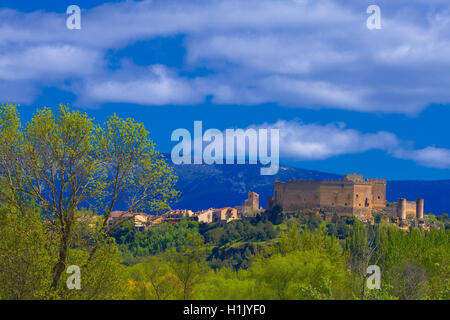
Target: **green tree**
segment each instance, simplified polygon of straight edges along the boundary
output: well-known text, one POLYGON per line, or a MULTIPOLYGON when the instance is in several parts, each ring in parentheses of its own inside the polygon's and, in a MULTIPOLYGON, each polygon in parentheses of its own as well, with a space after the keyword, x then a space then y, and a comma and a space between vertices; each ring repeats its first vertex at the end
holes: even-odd
POLYGON ((172 272, 169 264, 162 256, 153 256, 148 258, 132 267, 132 278, 138 286, 133 292, 133 298, 147 300, 161 300, 176 299, 179 286, 178 278, 172 273, 172 272))
POLYGON ((449 231, 447 231, 442 226, 440 230, 433 229, 426 231, 419 229, 414 229, 406 232, 388 224, 387 226, 381 226, 377 231, 377 239, 378 247, 377 254, 382 271, 383 277, 383 283, 387 283, 391 288, 391 294, 396 296, 401 299, 422 299, 426 298, 439 299, 448 295, 448 285, 450 277, 450 250, 449 231))
POLYGON ((168 260, 174 273, 180 282, 182 289, 182 298, 186 300, 188 299, 192 299, 194 286, 201 281, 202 277, 208 270, 208 266, 205 259, 205 255, 206 253, 204 245, 204 241, 201 236, 193 234, 189 234, 185 242, 182 246, 169 250, 167 254, 168 260))
POLYGON ((281 234, 281 237, 275 246, 259 253, 248 270, 248 275, 258 283, 258 291, 263 294, 259 299, 344 299, 349 297, 350 279, 346 264, 346 257, 337 239, 326 235, 326 230, 319 228, 312 232, 304 226, 300 228, 295 222, 289 226, 287 231, 281 234))
POLYGON ((0 299, 28 300, 33 299, 42 299, 54 297, 50 291, 52 266, 55 262, 54 253, 55 249, 51 237, 46 231, 46 227, 42 222, 38 211, 17 212, 3 204, 0 208, 0 299))
POLYGON ((374 230, 365 226, 359 219, 355 219, 350 237, 346 239, 346 248, 349 253, 349 264, 354 276, 354 289, 356 293, 359 286, 361 287, 361 291, 359 295, 361 299, 365 299, 367 291, 366 282, 369 275, 367 273, 367 268, 372 264, 377 265, 380 257, 377 254, 378 243, 376 241, 376 234, 374 230))
POLYGON ((2 185, 1 196, 10 206, 21 212, 26 212, 32 204, 39 209, 58 245, 58 257, 53 267, 51 287, 56 290, 67 263, 69 251, 75 241, 74 236, 77 223, 76 214, 82 206, 88 207, 102 215, 102 220, 97 226, 95 236, 88 240, 92 245, 85 265, 94 260, 97 250, 104 244, 109 232, 117 226, 107 224, 110 213, 120 204, 126 204, 127 212, 150 211, 159 211, 169 208, 169 203, 179 194, 173 188, 176 181, 173 171, 166 163, 162 155, 157 152, 154 144, 148 137, 148 133, 142 124, 135 123, 133 119, 121 119, 114 114, 103 126, 97 125, 85 114, 70 110, 65 106, 61 106, 55 115, 49 108, 38 110, 29 123, 22 129, 16 106, 4 103, 0 108, 0 174, 2 185))

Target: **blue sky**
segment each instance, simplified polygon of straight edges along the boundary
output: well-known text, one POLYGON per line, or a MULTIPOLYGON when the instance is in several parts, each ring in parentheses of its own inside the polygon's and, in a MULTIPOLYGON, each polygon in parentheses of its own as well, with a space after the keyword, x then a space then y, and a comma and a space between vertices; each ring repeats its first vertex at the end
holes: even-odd
POLYGON ((174 145, 169 138, 175 128, 193 129, 193 120, 203 120, 203 128, 228 128, 271 127, 280 129, 281 163, 307 168, 337 173, 359 172, 367 176, 395 179, 450 179, 450 142, 448 128, 450 116, 450 7, 447 0, 385 1, 290 0, 140 1, 8 1, 1 2, 0 15, 0 101, 10 100, 21 104, 20 111, 26 120, 37 107, 66 103, 86 111, 101 122, 112 112, 144 122, 161 151, 169 152, 174 145), (81 7, 82 30, 67 30, 65 9, 72 3, 81 7), (368 30, 366 7, 372 4, 380 5, 382 30, 368 30))

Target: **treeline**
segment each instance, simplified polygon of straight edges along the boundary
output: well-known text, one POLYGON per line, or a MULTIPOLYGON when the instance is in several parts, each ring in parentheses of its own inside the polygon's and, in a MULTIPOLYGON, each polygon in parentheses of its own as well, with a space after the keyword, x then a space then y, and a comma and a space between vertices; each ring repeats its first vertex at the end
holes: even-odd
POLYGON ((204 239, 205 244, 209 249, 209 254, 207 259, 211 267, 216 268, 224 266, 229 266, 235 268, 245 267, 249 265, 248 256, 254 252, 252 243, 264 242, 275 238, 278 233, 270 221, 263 221, 255 219, 251 220, 238 220, 227 223, 218 223, 210 224, 200 223, 184 219, 175 225, 169 223, 165 223, 151 228, 145 231, 140 231, 135 229, 133 223, 128 222, 123 224, 111 234, 115 240, 122 254, 123 263, 127 265, 133 265, 145 257, 165 252, 169 249, 178 247, 185 243, 187 237, 191 235, 200 236, 204 239))
POLYGON ((86 264, 92 246, 81 240, 89 233, 95 233, 95 228, 88 221, 78 224, 76 233, 80 239, 70 249, 68 264, 81 266, 81 290, 68 290, 65 283, 69 275, 64 273, 56 292, 50 288, 54 263, 57 259, 57 245, 45 222, 37 212, 30 212, 25 216, 13 214, 3 206, 0 210, 0 245, 2 258, 0 262, 0 298, 6 299, 367 299, 450 299, 450 264, 449 231, 444 229, 425 231, 418 229, 403 231, 392 225, 387 224, 365 225, 357 220, 348 225, 350 232, 344 240, 330 234, 328 226, 334 222, 324 222, 314 228, 299 224, 295 216, 276 226, 269 221, 235 221, 222 225, 201 225, 192 221, 183 221, 177 225, 163 225, 142 233, 124 224, 112 237, 106 238, 96 254, 93 262, 86 264), (245 247, 242 265, 232 264, 233 257, 220 260, 220 254, 214 254, 215 250, 233 250, 241 246, 245 247), (367 286, 367 268, 371 265, 379 266, 381 273, 381 288, 370 290, 367 286), (215 228, 222 234, 229 234, 234 243, 222 244, 223 238, 213 239, 208 237, 215 228), (266 241, 254 241, 254 229, 275 231, 268 234, 266 241), (237 235, 234 230, 248 230, 248 234, 237 235), (126 251, 132 256, 132 260, 127 261, 126 251))
POLYGON ((175 225, 168 223, 153 227, 145 231, 139 231, 134 228, 133 224, 129 222, 123 224, 111 234, 115 239, 122 254, 123 264, 132 265, 140 261, 144 257, 161 253, 171 248, 181 245, 189 234, 202 235, 206 246, 210 249, 207 259, 210 266, 215 269, 226 266, 234 269, 247 268, 252 264, 250 258, 260 248, 270 245, 269 241, 277 237, 281 229, 286 228, 286 224, 295 222, 301 225, 305 225, 308 230, 313 231, 321 226, 325 226, 329 235, 344 239, 350 234, 353 218, 334 216, 330 222, 325 223, 320 216, 315 215, 314 211, 304 211, 293 213, 286 213, 276 210, 266 212, 250 219, 236 220, 229 223, 199 223, 185 219, 175 225))
POLYGON ((247 268, 234 269, 229 267, 212 269, 207 263, 208 247, 200 235, 189 235, 186 244, 163 253, 145 259, 132 267, 131 297, 137 299, 158 299, 162 297, 173 299, 450 299, 449 264, 449 232, 442 229, 427 232, 417 229, 410 232, 401 231, 394 226, 381 224, 370 228, 355 220, 351 229, 351 233, 344 242, 333 236, 328 235, 326 229, 321 227, 311 231, 305 225, 301 226, 294 222, 268 245, 259 249, 254 255, 250 255, 251 265, 247 268), (366 284, 367 278, 366 268, 371 265, 378 265, 381 271, 381 289, 369 289, 366 284))
MULTIPOLYGON (((131 274, 131 297, 137 299, 158 299, 162 297, 173 299, 386 299, 450 299, 450 254, 449 231, 444 228, 425 231, 421 229, 401 230, 393 225, 381 222, 374 225, 365 225, 355 218, 333 216, 330 221, 325 221, 313 212, 275 213, 268 212, 251 220, 234 221, 227 224, 200 224, 190 221, 183 221, 177 225, 164 225, 153 228, 146 232, 134 231, 147 239, 167 244, 166 239, 174 239, 170 245, 130 266, 131 274), (381 289, 367 288, 368 268, 372 265, 378 266, 381 274, 381 289), (277 226, 270 221, 277 216, 277 226), (188 244, 196 242, 195 248, 188 244)), ((148 247, 161 248, 160 244, 148 247)))

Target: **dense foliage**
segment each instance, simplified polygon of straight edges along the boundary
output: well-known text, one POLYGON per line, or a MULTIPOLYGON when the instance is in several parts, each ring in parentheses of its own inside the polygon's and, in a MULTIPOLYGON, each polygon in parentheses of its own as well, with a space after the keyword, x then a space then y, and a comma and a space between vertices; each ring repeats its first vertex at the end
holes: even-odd
POLYGON ((174 299, 188 297, 196 299, 450 299, 449 264, 449 232, 443 229, 439 230, 405 232, 394 226, 380 224, 369 227, 355 221, 350 230, 350 234, 344 241, 328 233, 326 227, 318 227, 312 231, 305 225, 300 226, 292 219, 285 230, 279 236, 253 251, 248 251, 246 257, 251 262, 240 268, 225 266, 210 268, 206 265, 209 247, 197 233, 188 236, 195 237, 197 244, 195 254, 192 249, 187 250, 182 244, 179 250, 168 250, 178 254, 191 264, 187 265, 173 264, 173 259, 167 253, 161 253, 145 259, 131 267, 134 273, 131 292, 133 298, 157 299, 161 296, 174 299), (367 278, 366 267, 376 263, 381 269, 381 288, 369 290, 365 284, 367 278), (178 279, 183 270, 193 270, 188 287, 188 295, 182 288, 186 280, 178 279), (146 277, 143 270, 154 270, 146 277), (158 290, 167 290, 162 293, 158 290))
POLYGON ((138 253, 127 250, 140 243, 154 251, 147 251, 149 256, 142 259, 134 259, 135 264, 130 267, 132 271, 132 298, 157 299, 161 297, 175 299, 187 297, 198 299, 449 299, 449 271, 450 254, 449 231, 444 228, 427 231, 416 229, 404 231, 395 226, 381 222, 374 225, 365 225, 356 219, 334 216, 327 222, 312 212, 283 213, 282 222, 275 226, 270 221, 270 212, 250 220, 234 221, 227 224, 201 224, 191 221, 184 221, 176 225, 163 225, 152 228, 145 232, 136 231, 130 226, 123 226, 122 232, 115 235, 120 243, 122 254, 128 255, 138 253), (182 281, 178 278, 182 267, 173 260, 167 252, 176 252, 192 263, 187 270, 196 270, 188 286, 188 294, 182 289, 182 281), (368 280, 367 267, 374 264, 381 268, 381 288, 370 290, 366 284, 368 280), (190 261, 185 254, 194 250, 185 248, 194 238, 197 243, 197 251, 190 261), (154 272, 146 277, 145 269, 154 272), (124 236, 133 233, 131 237, 124 236))
POLYGON ((174 188, 176 180, 172 169, 158 152, 143 125, 131 119, 122 119, 113 114, 103 125, 95 124, 93 119, 77 111, 72 111, 66 106, 61 105, 55 114, 49 107, 38 110, 28 123, 22 125, 16 106, 11 104, 2 104, 0 108, 0 218, 0 298, 118 298, 127 295, 121 284, 123 266, 119 262, 119 252, 115 243, 108 234, 117 226, 108 222, 111 213, 121 202, 129 212, 147 211, 158 212, 169 208, 169 203, 179 194, 174 188), (82 291, 66 290, 67 267, 71 265, 76 265, 84 276, 82 291))

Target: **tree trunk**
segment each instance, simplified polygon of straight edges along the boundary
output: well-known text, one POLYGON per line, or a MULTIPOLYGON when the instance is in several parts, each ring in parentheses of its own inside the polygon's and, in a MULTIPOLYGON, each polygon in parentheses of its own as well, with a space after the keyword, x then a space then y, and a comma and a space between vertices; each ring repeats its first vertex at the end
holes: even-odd
POLYGON ((362 292, 362 300, 366 299, 365 298, 365 289, 367 278, 367 277, 365 274, 363 277, 362 292))
POLYGON ((62 240, 60 247, 59 254, 58 262, 55 265, 53 269, 53 277, 52 286, 51 286, 53 290, 56 290, 57 286, 62 274, 65 269, 67 256, 68 247, 68 243, 67 232, 64 232, 64 234, 61 240, 62 240))

